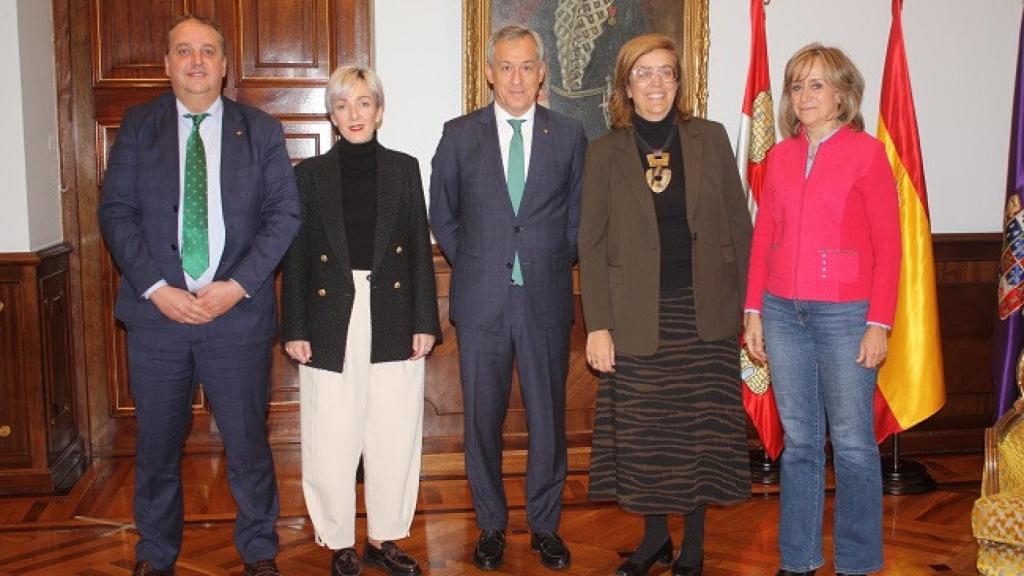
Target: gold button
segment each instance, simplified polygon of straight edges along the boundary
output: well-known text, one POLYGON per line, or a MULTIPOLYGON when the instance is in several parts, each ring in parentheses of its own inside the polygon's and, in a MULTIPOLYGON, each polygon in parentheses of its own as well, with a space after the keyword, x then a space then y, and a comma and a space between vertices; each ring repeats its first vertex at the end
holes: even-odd
POLYGON ((320 261, 323 262, 327 262, 328 260, 328 259, 327 255, 323 254, 321 255, 320 256, 320 261))
POLYGON ((397 281, 396 281, 393 286, 394 289, 397 290, 401 288, 401 283, 397 281))
POLYGON ((326 296, 327 293, 325 289, 321 288, 317 292, 320 297, 322 297, 326 296))
POLYGON ((2 425, 4 426, 0 426, 0 437, 6 437, 10 436, 12 431, 10 426, 8 425, 2 425))
POLYGON ((395 252, 396 250, 396 254, 400 254, 404 251, 403 250, 402 246, 397 246, 395 252))

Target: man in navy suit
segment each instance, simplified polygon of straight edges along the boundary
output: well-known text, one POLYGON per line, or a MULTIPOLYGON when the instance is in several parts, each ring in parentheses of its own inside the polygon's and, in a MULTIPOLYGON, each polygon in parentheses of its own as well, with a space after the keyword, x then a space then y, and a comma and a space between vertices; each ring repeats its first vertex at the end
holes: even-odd
POLYGON ((576 259, 582 172, 586 141, 581 123, 535 104, 545 73, 543 43, 535 31, 512 25, 498 31, 488 40, 486 75, 493 89, 495 103, 447 123, 432 163, 430 218, 433 231, 452 268, 449 314, 458 334, 465 423, 464 439, 466 467, 481 535, 474 551, 474 564, 483 569, 497 569, 503 559, 508 512, 502 482, 501 459, 502 425, 507 409, 515 357, 529 430, 527 473, 527 516, 533 548, 539 551, 542 563, 553 570, 569 567, 571 554, 557 534, 567 465, 564 407, 570 329, 573 316, 572 264, 576 259))
POLYGON ((180 462, 182 446, 189 429, 195 382, 202 382, 227 453, 229 483, 238 509, 234 537, 248 576, 275 576, 278 541, 274 526, 280 509, 266 427, 272 341, 277 329, 273 272, 300 227, 300 211, 296 186, 280 123, 265 113, 220 96, 227 65, 223 32, 212 20, 187 15, 175 21, 168 32, 165 65, 173 92, 127 111, 110 155, 98 215, 105 241, 122 274, 114 315, 126 325, 129 370, 138 426, 133 513, 140 536, 133 575, 170 575, 181 547, 183 520, 180 462))

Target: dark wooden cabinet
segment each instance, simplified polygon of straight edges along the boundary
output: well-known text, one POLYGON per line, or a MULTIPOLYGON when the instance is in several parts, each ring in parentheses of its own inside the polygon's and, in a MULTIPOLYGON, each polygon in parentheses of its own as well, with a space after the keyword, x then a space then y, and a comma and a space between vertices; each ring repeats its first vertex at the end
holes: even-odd
POLYGON ((23 385, 22 341, 19 337, 19 317, 24 306, 22 290, 22 270, 18 267, 0 265, 0 360, 0 426, 0 469, 7 470, 27 468, 31 466, 30 421, 28 417, 31 407, 24 402, 23 385))
POLYGON ((76 396, 72 366, 73 357, 69 310, 68 257, 70 249, 66 244, 38 252, 0 255, 0 494, 35 493, 61 491, 70 488, 81 474, 85 461, 84 444, 76 416, 76 396))

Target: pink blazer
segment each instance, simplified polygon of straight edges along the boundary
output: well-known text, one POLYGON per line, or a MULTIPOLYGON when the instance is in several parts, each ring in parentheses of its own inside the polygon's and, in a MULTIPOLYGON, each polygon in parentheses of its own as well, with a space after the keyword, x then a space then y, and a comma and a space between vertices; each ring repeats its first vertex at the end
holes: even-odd
POLYGON ((810 174, 804 178, 809 143, 802 133, 774 145, 767 158, 766 181, 753 234, 745 309, 761 311, 764 292, 781 298, 834 302, 869 300, 867 320, 891 326, 894 318, 898 289, 901 252, 897 190, 893 174, 882 144, 870 135, 845 126, 819 146, 810 174))

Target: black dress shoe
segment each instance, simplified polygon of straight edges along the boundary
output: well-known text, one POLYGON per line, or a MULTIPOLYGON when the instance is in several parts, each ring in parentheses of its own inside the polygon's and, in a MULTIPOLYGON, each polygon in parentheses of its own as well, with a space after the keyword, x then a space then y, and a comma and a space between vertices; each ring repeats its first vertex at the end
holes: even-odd
POLYGON ((137 561, 133 568, 132 576, 174 576, 174 572, 173 567, 165 570, 161 570, 153 568, 148 561, 137 561))
POLYGON ((628 558, 616 571, 614 576, 642 576, 648 574, 649 570, 655 563, 668 564, 671 562, 673 553, 673 545, 670 538, 652 555, 642 559, 628 558))
POLYGON ((703 569, 703 559, 695 566, 687 566, 680 563, 679 558, 672 564, 672 576, 701 576, 703 569))
POLYGON ((571 563, 571 555, 567 547, 556 532, 538 534, 534 532, 531 536, 531 548, 540 552, 541 563, 546 567, 553 570, 561 570, 569 567, 571 563))
POLYGON ((331 576, 360 576, 362 573, 362 566, 358 554, 354 548, 351 547, 333 551, 331 569, 331 576))
POLYGON ((281 574, 274 559, 268 559, 266 560, 261 560, 250 564, 248 563, 244 565, 243 576, 281 576, 281 574))
POLYGON ((367 542, 364 549, 364 562, 382 567, 389 571, 391 576, 420 576, 422 573, 417 561, 402 550, 393 541, 383 541, 379 549, 367 542))
POLYGON ((474 550, 473 559, 473 563, 482 570, 495 570, 502 564, 505 545, 505 534, 503 530, 487 530, 482 531, 474 550))
POLYGON ((804 571, 791 571, 782 569, 777 572, 775 576, 814 576, 816 570, 804 571))

